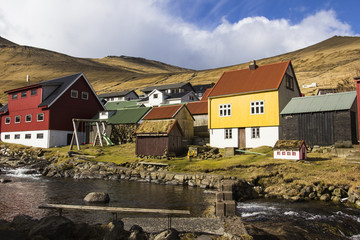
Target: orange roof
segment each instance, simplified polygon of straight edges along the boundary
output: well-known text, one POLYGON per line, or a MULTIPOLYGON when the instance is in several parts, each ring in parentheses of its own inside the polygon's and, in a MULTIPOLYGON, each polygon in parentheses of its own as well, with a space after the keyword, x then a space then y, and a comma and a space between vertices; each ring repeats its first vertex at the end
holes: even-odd
POLYGON ((207 101, 208 100, 208 96, 212 88, 208 88, 208 90, 207 88, 203 95, 200 101, 207 101))
POLYGON ((216 96, 255 92, 278 89, 288 66, 291 64, 291 61, 287 61, 278 63, 259 66, 254 70, 249 70, 249 68, 234 71, 224 72, 213 88, 208 97, 212 97, 216 96))
POLYGON ((187 107, 190 113, 193 115, 208 114, 208 102, 206 101, 199 101, 197 102, 191 102, 187 103, 187 107))
POLYGON ((149 112, 143 119, 146 120, 165 119, 167 119, 174 118, 177 113, 184 105, 182 104, 178 105, 174 105, 157 107, 152 108, 149 112))

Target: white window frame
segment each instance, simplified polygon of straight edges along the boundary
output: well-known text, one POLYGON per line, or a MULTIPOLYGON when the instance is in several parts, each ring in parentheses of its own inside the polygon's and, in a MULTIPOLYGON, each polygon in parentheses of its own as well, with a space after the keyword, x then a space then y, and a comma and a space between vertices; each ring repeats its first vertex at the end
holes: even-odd
POLYGON ((219 107, 219 115, 220 117, 224 117, 231 116, 231 104, 220 104, 219 107))
POLYGON ((42 133, 37 133, 36 136, 37 139, 43 139, 44 138, 44 134, 42 133))
POLYGON ((81 94, 81 98, 85 100, 88 100, 89 94, 88 92, 82 92, 81 94))
POLYGON ((224 129, 224 138, 227 139, 232 139, 232 129, 231 128, 229 129, 224 129))
POLYGON ((16 116, 15 117, 15 123, 17 124, 21 122, 21 117, 22 116, 18 115, 16 116))
POLYGON ((157 94, 153 94, 153 99, 157 99, 158 98, 158 94, 156 93, 157 94))
POLYGON ((254 139, 260 138, 260 128, 258 127, 252 127, 251 130, 251 138, 254 139))
POLYGON ((38 113, 37 116, 37 122, 41 122, 44 121, 44 113, 38 113), (42 119, 39 120, 39 116, 42 116, 42 119))
POLYGON ((6 117, 5 120, 5 124, 11 124, 11 117, 6 117))
POLYGON ((265 105, 264 100, 259 100, 261 101, 254 101, 250 102, 250 113, 251 115, 255 115, 264 114, 265 112, 265 105))
POLYGON ((32 115, 31 114, 27 114, 25 117, 25 122, 32 122, 32 115), (30 120, 27 120, 28 117, 30 117, 30 120))
POLYGON ((78 98, 78 90, 71 90, 71 98, 78 98))

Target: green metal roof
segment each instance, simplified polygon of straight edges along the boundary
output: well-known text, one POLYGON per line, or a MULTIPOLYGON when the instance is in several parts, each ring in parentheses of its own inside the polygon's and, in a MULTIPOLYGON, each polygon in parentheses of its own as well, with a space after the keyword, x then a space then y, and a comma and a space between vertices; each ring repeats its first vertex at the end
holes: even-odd
POLYGON ((140 121, 145 114, 152 108, 150 107, 143 107, 139 108, 128 108, 115 111, 117 112, 109 118, 108 121, 109 124, 134 124, 140 121))
POLYGON ((330 94, 317 96, 301 97, 292 98, 291 100, 285 107, 280 114, 296 114, 301 113, 320 112, 331 111, 346 110, 350 110, 356 98, 356 91, 348 92, 330 94))
POLYGON ((138 100, 131 100, 129 101, 123 101, 111 102, 107 102, 105 105, 106 110, 118 110, 126 108, 132 108, 139 107, 141 106, 137 105, 138 100))

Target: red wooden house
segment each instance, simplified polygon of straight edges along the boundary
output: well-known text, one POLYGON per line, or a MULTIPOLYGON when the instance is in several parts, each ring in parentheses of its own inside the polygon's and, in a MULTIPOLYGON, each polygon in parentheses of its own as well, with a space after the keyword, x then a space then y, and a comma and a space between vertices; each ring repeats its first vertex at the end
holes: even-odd
POLYGON ((72 118, 88 119, 92 118, 96 113, 105 109, 95 92, 83 73, 76 74, 67 76, 34 84, 24 87, 5 91, 8 95, 8 106, 2 108, 1 117, 1 140, 5 142, 14 143, 37 147, 47 148, 57 146, 66 145, 70 142, 73 130, 72 118))

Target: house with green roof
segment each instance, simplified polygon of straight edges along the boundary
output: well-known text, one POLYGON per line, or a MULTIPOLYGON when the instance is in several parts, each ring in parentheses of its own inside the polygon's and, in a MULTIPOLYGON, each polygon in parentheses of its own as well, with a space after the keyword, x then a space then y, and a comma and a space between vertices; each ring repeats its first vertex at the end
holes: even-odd
POLYGON ((357 100, 356 91, 344 92, 324 95, 292 98, 290 102, 285 107, 281 112, 279 138, 283 140, 305 140, 306 143, 311 146, 317 145, 326 146, 332 145, 338 142, 349 142, 356 144, 358 141, 357 106, 357 100))
MULTIPOLYGON (((151 108, 149 107, 138 107, 134 108, 125 108, 117 110, 109 110, 101 112, 94 117, 93 119, 107 120, 106 128, 106 132, 107 136, 110 136, 111 141, 117 144, 121 144, 129 142, 134 142, 136 137, 135 137, 134 133, 136 129, 142 121, 143 117, 148 113, 151 108)), ((95 125, 92 131, 91 136, 95 137, 96 131, 95 125)))

